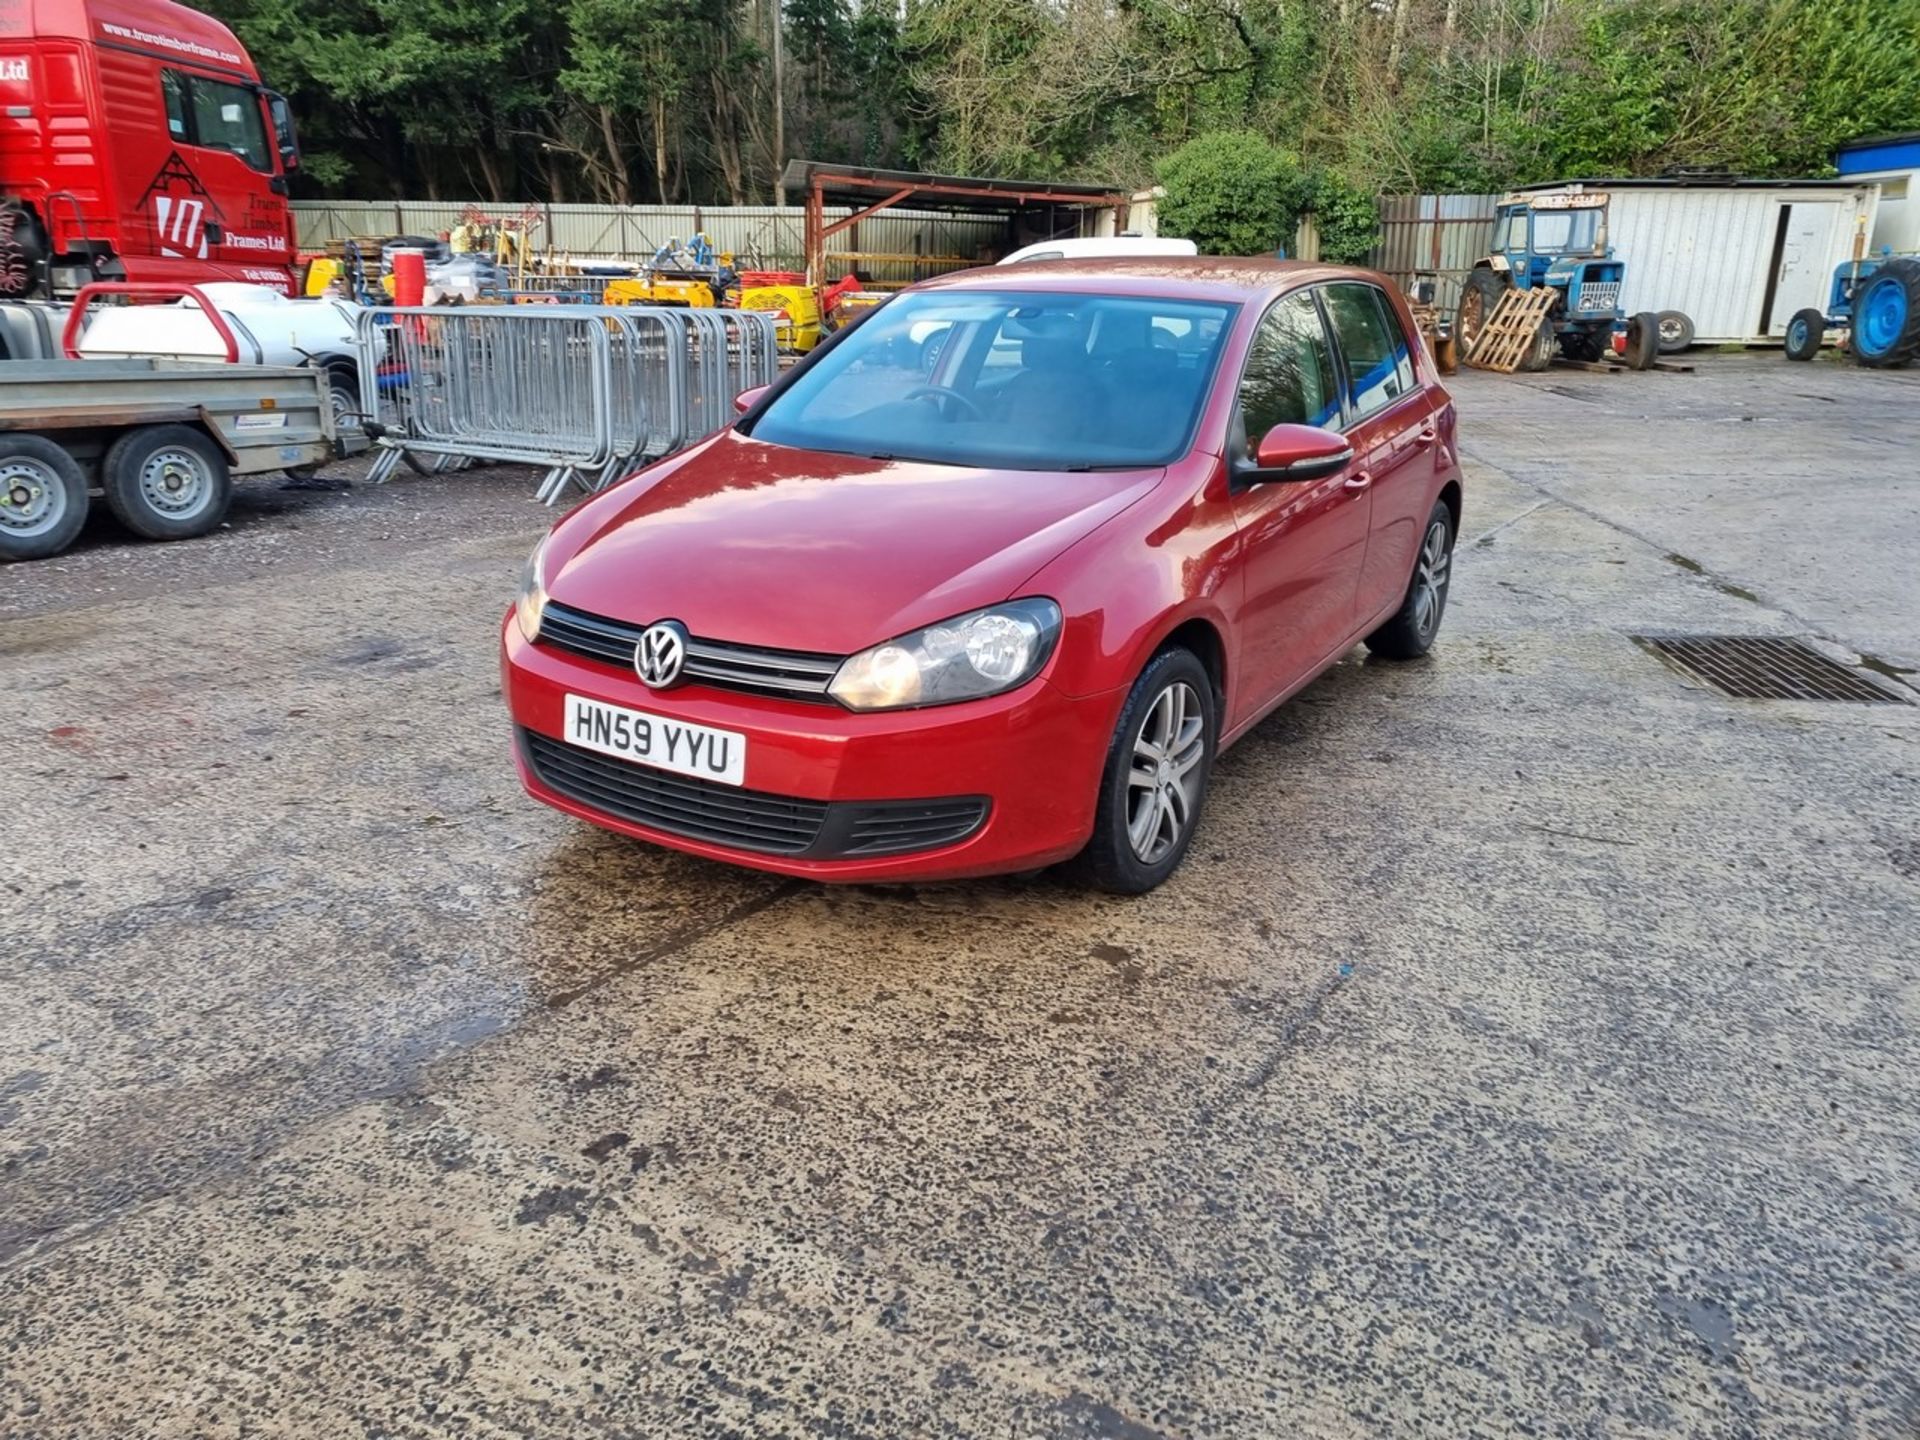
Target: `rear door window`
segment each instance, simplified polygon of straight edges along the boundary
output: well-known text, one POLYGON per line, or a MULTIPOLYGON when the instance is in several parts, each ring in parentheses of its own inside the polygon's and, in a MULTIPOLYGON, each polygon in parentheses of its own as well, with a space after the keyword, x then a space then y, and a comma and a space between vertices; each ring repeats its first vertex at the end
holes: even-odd
POLYGON ((1340 350, 1347 393, 1356 419, 1382 410, 1413 390, 1415 379, 1409 344, 1387 299, 1375 286, 1355 283, 1336 283, 1323 288, 1328 317, 1340 350))
POLYGON ((1239 398, 1243 442, 1250 451, 1273 426, 1289 423, 1337 427, 1340 421, 1339 382, 1319 311, 1310 292, 1303 291, 1281 298, 1266 314, 1257 330, 1241 380, 1239 398))

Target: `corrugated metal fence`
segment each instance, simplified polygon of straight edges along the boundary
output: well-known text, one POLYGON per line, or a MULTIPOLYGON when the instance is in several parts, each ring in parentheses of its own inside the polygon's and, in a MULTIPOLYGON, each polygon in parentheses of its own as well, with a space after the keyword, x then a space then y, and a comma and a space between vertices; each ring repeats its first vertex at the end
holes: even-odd
MULTIPOLYGON (((803 207, 718 207, 555 204, 531 207, 542 223, 533 235, 533 246, 579 257, 645 257, 670 240, 705 230, 718 250, 746 258, 762 268, 802 269, 803 265, 803 207)), ((896 209, 860 222, 834 239, 841 245, 836 256, 858 251, 860 274, 880 283, 907 283, 991 257, 1007 244, 1007 224, 1003 219, 896 209)), ((505 220, 520 213, 511 207, 445 202, 300 201, 292 204, 302 248, 320 249, 330 242, 368 235, 437 235, 458 225, 471 207, 505 220)), ((850 214, 848 207, 827 207, 829 220, 850 214)))
POLYGON ((1379 202, 1382 225, 1381 240, 1367 262, 1405 286, 1419 273, 1434 273, 1438 278, 1436 302, 1443 312, 1451 312, 1457 304, 1464 276, 1490 249, 1498 195, 1492 194, 1381 196, 1379 202))

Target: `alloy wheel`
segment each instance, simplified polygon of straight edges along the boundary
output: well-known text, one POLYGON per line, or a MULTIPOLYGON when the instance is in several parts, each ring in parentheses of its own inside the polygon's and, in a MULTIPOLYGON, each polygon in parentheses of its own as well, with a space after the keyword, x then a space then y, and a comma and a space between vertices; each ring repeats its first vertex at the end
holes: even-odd
POLYGON ((1200 798, 1201 764, 1205 754, 1205 719, 1198 694, 1186 681, 1175 681, 1162 690, 1145 712, 1133 741, 1128 781, 1127 836, 1135 856, 1145 865, 1157 864, 1180 843, 1191 823, 1200 798))
POLYGON ((1429 634, 1437 624, 1450 574, 1451 549, 1449 528, 1444 521, 1436 519, 1429 527, 1416 564, 1414 603, 1414 621, 1423 636, 1429 634))

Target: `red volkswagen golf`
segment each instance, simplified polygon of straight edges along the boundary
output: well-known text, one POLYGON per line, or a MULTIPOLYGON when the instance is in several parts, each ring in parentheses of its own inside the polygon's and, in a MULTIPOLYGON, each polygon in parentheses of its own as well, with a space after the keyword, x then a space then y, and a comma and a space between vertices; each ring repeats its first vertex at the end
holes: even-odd
POLYGON ((1193 842, 1215 756, 1359 641, 1385 657, 1416 658, 1433 644, 1445 607, 1461 501, 1454 412, 1397 294, 1366 272, 1263 261, 1170 259, 1044 263, 960 274, 907 290, 817 351, 769 391, 749 394, 738 424, 600 494, 564 518, 532 554, 503 634, 503 664, 521 777, 533 797, 605 828, 706 856, 829 881, 912 880, 1026 870, 1070 860, 1092 885, 1134 894, 1166 880, 1193 842))

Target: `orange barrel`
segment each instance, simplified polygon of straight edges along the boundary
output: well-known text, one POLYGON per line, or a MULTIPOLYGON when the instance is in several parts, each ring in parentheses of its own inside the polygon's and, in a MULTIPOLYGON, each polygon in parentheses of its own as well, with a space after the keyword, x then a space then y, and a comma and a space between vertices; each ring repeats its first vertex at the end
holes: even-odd
POLYGON ((392 252, 391 265, 394 282, 394 301, 397 306, 418 306, 423 304, 426 281, 426 257, 424 251, 417 249, 399 249, 392 252))

